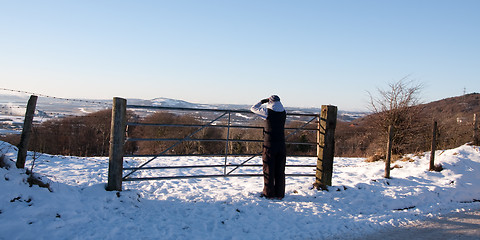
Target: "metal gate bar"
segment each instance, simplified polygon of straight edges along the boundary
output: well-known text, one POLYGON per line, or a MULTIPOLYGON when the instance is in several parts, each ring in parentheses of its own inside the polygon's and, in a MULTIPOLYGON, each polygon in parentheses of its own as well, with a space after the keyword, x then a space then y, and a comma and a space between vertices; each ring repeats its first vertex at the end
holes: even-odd
MULTIPOLYGON (((262 140, 242 139, 197 139, 191 138, 187 139, 177 138, 131 138, 126 141, 188 141, 209 142, 228 142, 226 141, 233 142, 256 142, 261 143, 264 141, 262 140)), ((316 146, 316 143, 306 142, 286 142, 287 145, 307 145, 316 146)))
MULTIPOLYGON (((129 178, 122 180, 125 181, 137 181, 158 180, 179 179, 189 179, 196 178, 194 179, 203 178, 207 178, 228 177, 262 177, 265 175, 261 174, 231 174, 227 176, 220 174, 217 175, 206 175, 186 176, 177 176, 157 177, 149 177, 133 178, 129 178)), ((313 177, 316 175, 314 174, 285 174, 285 176, 290 177, 313 177)))
MULTIPOLYGON (((146 123, 128 122, 127 125, 132 126, 142 126, 163 127, 201 127, 205 125, 187 124, 172 124, 164 123, 166 124, 152 123, 146 123)), ((259 126, 237 125, 230 125, 231 128, 259 129, 263 129, 264 127, 259 126)), ((303 130, 314 131, 318 131, 318 128, 295 128, 285 127, 285 130, 303 130)), ((229 126, 227 125, 212 125, 208 127, 213 127, 224 128, 229 126)))
MULTIPOLYGON (((237 164, 230 164, 226 165, 222 164, 219 164, 215 165, 193 165, 173 166, 167 166, 147 167, 143 167, 142 170, 166 169, 171 169, 192 168, 201 168, 220 167, 234 167, 238 166, 245 167, 261 167, 264 165, 260 164, 243 164, 245 165, 237 164)), ((309 165, 305 164, 303 165, 286 165, 286 167, 296 167, 300 168, 305 167, 316 167, 316 165, 309 165)), ((124 170, 133 170, 136 168, 124 168, 124 170)))
MULTIPOLYGON (((240 110, 216 109, 212 109, 192 108, 185 108, 173 107, 153 106, 133 105, 127 105, 127 108, 143 109, 147 109, 168 110, 184 111, 203 112, 227 112, 229 111, 233 113, 238 113, 255 114, 250 111, 246 110, 240 110)), ((310 113, 287 113, 287 115, 292 116, 310 116, 315 117, 313 116, 318 116, 318 114, 310 113)))
MULTIPOLYGON (((183 157, 187 156, 204 157, 224 157, 224 154, 187 154, 189 155, 181 154, 165 154, 161 156, 162 157, 183 157)), ((138 155, 124 155, 124 157, 129 157, 133 158, 138 157, 153 157, 158 156, 160 157, 158 154, 142 154, 138 155)), ((242 157, 259 156, 259 154, 252 153, 250 154, 228 154, 228 156, 233 157, 242 157)), ((316 157, 316 155, 287 155, 290 157, 316 157)))

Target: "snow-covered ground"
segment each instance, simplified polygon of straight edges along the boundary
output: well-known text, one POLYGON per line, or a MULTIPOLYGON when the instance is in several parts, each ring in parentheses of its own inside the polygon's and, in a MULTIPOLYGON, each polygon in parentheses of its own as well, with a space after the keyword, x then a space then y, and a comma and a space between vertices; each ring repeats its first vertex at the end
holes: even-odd
MULTIPOLYGON (((422 219, 470 209, 480 209, 480 153, 478 148, 465 145, 458 148, 444 151, 437 151, 436 162, 443 164, 444 170, 440 172, 428 172, 429 154, 410 156, 411 161, 397 161, 393 165, 399 165, 391 171, 391 179, 383 179, 384 162, 367 163, 358 158, 335 158, 333 184, 328 191, 317 191, 311 187, 314 179, 310 177, 287 177, 286 197, 282 200, 269 200, 259 197, 262 186, 262 179, 258 177, 185 179, 137 182, 124 182, 124 192, 109 192, 104 190, 107 179, 108 158, 87 158, 44 155, 37 155, 33 171, 48 181, 52 191, 36 186, 28 187, 25 170, 12 167, 8 170, 0 167, 0 239, 335 239, 346 239, 369 234, 388 226, 400 226, 422 219)), ((225 159, 219 158, 168 157, 155 160, 151 165, 169 165, 222 163, 225 159)), ((16 148, 6 143, 0 142, 1 153, 12 159, 16 159, 16 148)), ((315 158, 288 158, 288 164, 314 164, 315 158)), ((194 174, 218 174, 223 169, 194 169, 194 174)), ((136 166, 146 159, 126 159, 124 167, 136 166)), ((165 175, 193 173, 182 170, 169 170, 165 175)), ((288 171, 304 171, 310 174, 314 169, 297 169, 288 171)), ((260 168, 254 168, 243 172, 259 173, 260 168)), ((32 161, 28 160, 25 168, 31 168, 32 161)), ((142 172, 135 176, 145 176, 152 173, 142 172)), ((241 158, 230 160, 242 162, 241 158)))

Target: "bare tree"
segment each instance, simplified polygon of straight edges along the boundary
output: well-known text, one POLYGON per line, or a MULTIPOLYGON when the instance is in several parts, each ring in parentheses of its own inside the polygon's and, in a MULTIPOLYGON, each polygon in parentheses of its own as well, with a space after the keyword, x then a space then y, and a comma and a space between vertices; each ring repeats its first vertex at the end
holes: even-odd
POLYGON ((418 105, 420 102, 420 93, 423 85, 408 79, 409 75, 395 82, 389 83, 387 89, 383 89, 377 88, 377 96, 368 92, 370 99, 370 110, 373 112, 375 126, 372 126, 378 130, 380 135, 386 137, 389 125, 394 127, 394 134, 393 141, 394 145, 393 152, 398 154, 404 151, 413 151, 412 146, 418 146, 416 139, 421 137, 425 131, 425 119, 422 115, 422 110, 418 105))
POLYGON ((407 76, 397 81, 388 84, 388 89, 384 90, 384 89, 377 88, 378 96, 374 96, 369 91, 368 93, 370 97, 370 108, 373 113, 382 113, 389 112, 390 122, 389 123, 393 124, 400 117, 397 113, 404 110, 408 108, 419 104, 420 100, 419 96, 420 92, 423 87, 422 84, 415 83, 407 78, 410 76, 407 76))

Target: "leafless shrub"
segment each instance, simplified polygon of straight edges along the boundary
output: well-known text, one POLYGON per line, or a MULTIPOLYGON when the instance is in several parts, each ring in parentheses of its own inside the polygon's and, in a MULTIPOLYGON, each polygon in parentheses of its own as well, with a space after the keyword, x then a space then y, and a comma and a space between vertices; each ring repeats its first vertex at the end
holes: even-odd
POLYGON ((380 138, 385 140, 381 142, 386 142, 389 126, 394 127, 393 146, 392 153, 403 153, 414 150, 416 150, 411 148, 423 148, 423 145, 429 142, 424 139, 428 139, 429 128, 425 128, 427 119, 423 114, 423 109, 417 105, 420 103, 420 92, 422 88, 422 84, 417 84, 405 77, 396 82, 390 83, 387 89, 377 89, 377 95, 375 96, 370 93, 370 107, 373 113, 371 120, 373 124, 369 125, 380 131, 376 131, 380 138))

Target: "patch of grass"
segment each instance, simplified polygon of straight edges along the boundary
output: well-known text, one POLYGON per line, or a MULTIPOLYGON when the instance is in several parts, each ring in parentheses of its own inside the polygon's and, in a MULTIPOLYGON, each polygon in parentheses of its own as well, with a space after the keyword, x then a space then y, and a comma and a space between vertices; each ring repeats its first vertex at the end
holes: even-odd
POLYGON ((364 161, 367 162, 371 162, 384 161, 386 157, 384 154, 374 154, 374 155, 369 157, 364 161))
POLYGON ((397 164, 395 164, 391 169, 399 168, 403 168, 404 167, 397 164))
POLYGON ((402 157, 404 158, 400 159, 400 161, 407 162, 414 162, 415 160, 409 157, 402 157))
POLYGON ((392 163, 393 162, 398 161, 402 159, 403 159, 403 155, 397 154, 393 154, 391 158, 392 163))
POLYGON ((419 157, 420 157, 420 158, 425 156, 425 153, 423 152, 418 152, 414 154, 414 156, 419 157))
MULTIPOLYGON (((366 162, 370 162, 385 161, 386 159, 386 155, 384 154, 373 154, 375 155, 369 157, 364 161, 366 162)), ((399 160, 403 158, 403 155, 395 154, 394 153, 391 157, 391 162, 394 162, 399 160)))

